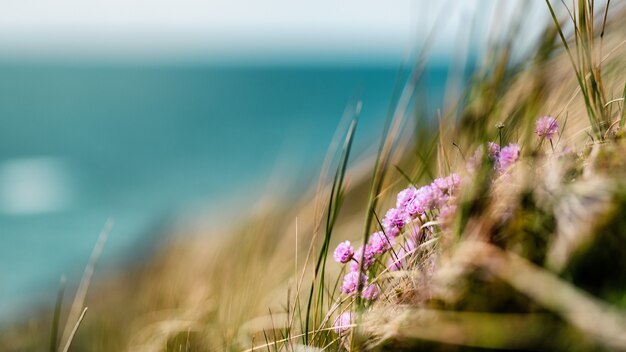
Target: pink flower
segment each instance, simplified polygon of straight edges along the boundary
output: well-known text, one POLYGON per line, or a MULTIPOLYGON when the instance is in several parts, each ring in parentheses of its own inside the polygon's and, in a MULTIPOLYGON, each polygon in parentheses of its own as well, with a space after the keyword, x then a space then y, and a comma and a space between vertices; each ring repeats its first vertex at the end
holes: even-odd
POLYGON ((433 180, 432 185, 433 186, 441 190, 442 191, 447 191, 448 187, 448 185, 445 178, 441 177, 443 178, 437 178, 433 180))
POLYGON ((378 286, 375 284, 371 284, 364 288, 362 292, 362 296, 365 300, 372 301, 378 298, 378 297, 380 293, 378 286))
POLYGON ((385 216, 381 222, 384 230, 387 235, 391 237, 395 237, 404 226, 406 217, 404 211, 394 208, 390 208, 387 212, 385 216))
POLYGON ((397 209, 404 210, 406 206, 415 196, 416 188, 412 186, 410 187, 405 189, 398 193, 397 197, 396 206, 397 209))
POLYGON ((518 160, 520 152, 520 145, 511 143, 508 146, 501 149, 496 165, 496 167, 500 173, 504 172, 518 160))
POLYGON ((432 186, 431 187, 431 198, 430 209, 433 209, 438 208, 442 206, 448 202, 449 196, 448 194, 443 192, 440 188, 434 186, 434 185, 432 186))
POLYGON ((450 194, 460 187, 460 177, 457 173, 453 173, 445 178, 438 178, 433 181, 431 187, 436 187, 441 191, 446 194, 450 194))
POLYGON ((351 271, 355 272, 359 271, 359 267, 362 255, 363 257, 363 270, 367 270, 373 265, 375 261, 374 254, 370 246, 365 246, 365 250, 363 253, 363 247, 360 247, 355 253, 353 257, 356 260, 351 262, 351 271))
POLYGON ((369 243, 368 247, 370 248, 372 253, 376 255, 380 255, 390 250, 392 246, 392 239, 387 236, 384 232, 380 231, 374 233, 370 236, 369 243))
POLYGON ((337 334, 342 335, 350 330, 350 326, 352 323, 352 313, 348 311, 341 314, 335 319, 333 326, 334 326, 334 330, 337 334))
POLYGON ((414 199, 407 205, 406 209, 406 213, 412 217, 423 214, 427 211, 432 209, 433 206, 437 201, 442 193, 438 188, 429 185, 421 187, 417 190, 414 199))
MULTIPOLYGON (((359 273, 354 271, 347 273, 344 277, 343 282, 340 290, 344 293, 352 296, 356 293, 359 283, 359 273)), ((368 278, 365 274, 361 273, 360 274, 361 285, 365 286, 368 278)))
POLYGON ((350 243, 350 241, 347 241, 340 243, 336 248, 333 255, 336 262, 341 263, 346 263, 352 259, 354 254, 354 250, 350 243))
POLYGON ((400 229, 404 227, 405 222, 405 218, 402 210, 394 208, 390 208, 387 212, 385 217, 391 225, 392 225, 400 229))
POLYGON ((501 150, 501 148, 499 144, 492 142, 488 142, 488 153, 489 157, 493 160, 496 160, 501 150))
POLYGON ((447 204, 451 196, 457 192, 460 187, 460 177, 457 173, 453 173, 447 177, 435 179, 432 184, 432 188, 436 190, 432 195, 435 207, 440 208, 447 204))
POLYGON ((558 132, 558 124, 557 120, 553 117, 549 116, 545 116, 540 118, 536 121, 536 126, 535 133, 540 137, 544 137, 549 140, 552 140, 553 136, 558 132))

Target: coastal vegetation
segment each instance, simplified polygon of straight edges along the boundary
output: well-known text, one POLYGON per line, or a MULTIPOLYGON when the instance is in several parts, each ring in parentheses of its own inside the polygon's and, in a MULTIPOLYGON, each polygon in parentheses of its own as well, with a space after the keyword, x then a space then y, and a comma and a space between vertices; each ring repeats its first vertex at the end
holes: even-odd
POLYGON ((284 202, 265 195, 249 201, 246 211, 238 211, 216 235, 190 234, 175 237, 148 262, 95 284, 87 292, 78 292, 74 308, 65 309, 62 290, 56 310, 6 331, 0 338, 1 350, 49 350, 132 351, 244 350, 249 351, 435 350, 626 350, 626 140, 623 129, 626 122, 626 9, 617 2, 600 7, 592 0, 578 0, 574 5, 546 2, 551 21, 537 43, 520 58, 512 56, 518 42, 516 23, 505 36, 494 39, 461 95, 452 95, 433 117, 421 110, 418 85, 428 56, 419 55, 406 80, 401 79, 376 153, 353 160, 352 143, 358 136, 359 101, 349 107, 329 150, 316 187, 299 199, 284 202))

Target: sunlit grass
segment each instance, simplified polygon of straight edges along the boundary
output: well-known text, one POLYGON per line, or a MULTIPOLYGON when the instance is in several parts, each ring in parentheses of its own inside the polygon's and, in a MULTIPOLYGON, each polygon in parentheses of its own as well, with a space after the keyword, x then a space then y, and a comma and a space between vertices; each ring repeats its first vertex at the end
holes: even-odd
POLYGON ((623 216, 626 205, 626 146, 622 130, 626 116, 626 50, 622 7, 600 9, 592 0, 579 0, 575 7, 547 2, 553 22, 525 60, 513 61, 514 34, 495 44, 459 99, 430 119, 414 103, 427 56, 419 56, 406 82, 401 80, 376 154, 354 163, 350 150, 357 133, 360 103, 350 106, 330 148, 316 189, 296 203, 268 202, 220 237, 190 236, 174 241, 145 266, 94 287, 90 297, 85 297, 94 263, 87 267, 85 280, 69 313, 62 314, 62 291, 52 318, 7 332, 0 342, 8 350, 41 350, 38 340, 29 337, 45 334, 51 352, 70 345, 77 350, 220 350, 275 351, 388 349, 462 350, 466 348, 534 350, 626 350, 626 224, 623 216), (368 269, 363 266, 364 255, 356 257, 358 274, 365 273, 381 292, 375 300, 363 299, 364 286, 360 281, 352 294, 341 292, 342 281, 351 264, 337 264, 329 255, 338 243, 346 240, 365 247, 376 230, 389 234, 384 221, 387 209, 394 207, 397 192, 410 186, 418 188, 455 172, 461 177, 460 190, 446 200, 457 209, 444 218, 442 208, 434 208, 401 229, 393 248, 380 255, 368 269), (489 153, 488 143, 520 145, 519 159, 506 167, 489 153), (535 133, 537 118, 553 115, 559 126, 555 136, 535 133), (351 311, 350 324, 336 325, 338 315, 351 311), (59 325, 65 315, 66 329, 59 341, 59 325), (408 246, 409 232, 418 233, 416 242, 408 246), (403 261, 401 268, 392 268, 389 262, 403 261), (83 319, 84 306, 89 306, 89 314, 83 319))

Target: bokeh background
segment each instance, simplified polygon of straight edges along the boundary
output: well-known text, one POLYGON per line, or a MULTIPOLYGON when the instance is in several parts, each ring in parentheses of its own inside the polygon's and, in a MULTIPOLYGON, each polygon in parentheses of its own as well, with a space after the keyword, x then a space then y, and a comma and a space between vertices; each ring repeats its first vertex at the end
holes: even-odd
MULTIPOLYGON (((99 275, 111 274, 146 258, 171 234, 189 227, 211 228, 238 220, 271 184, 280 184, 278 197, 298 197, 317 176, 325 153, 347 105, 362 101, 362 113, 355 142, 356 155, 367 155, 377 145, 397 82, 404 80, 415 57, 428 53, 429 61, 418 101, 433 115, 444 94, 451 68, 457 61, 466 63, 460 69, 470 71, 489 41, 522 7, 538 24, 546 20, 546 10, 538 3, 482 1, 379 1, 367 0, 296 2, 286 0, 258 1, 80 1, 74 0, 40 1, 0 1, 0 324, 11 324, 53 301, 60 276, 65 275, 70 286, 78 281, 99 233, 108 217, 115 221, 99 265, 99 275)), ((543 26, 524 26, 529 44, 543 26)))

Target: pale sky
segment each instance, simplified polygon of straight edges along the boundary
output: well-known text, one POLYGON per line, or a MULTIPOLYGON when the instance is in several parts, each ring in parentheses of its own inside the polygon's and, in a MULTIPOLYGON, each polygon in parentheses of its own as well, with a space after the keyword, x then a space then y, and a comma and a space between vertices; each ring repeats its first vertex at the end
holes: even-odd
MULTIPOLYGON (((415 43, 424 40, 425 34, 432 26, 439 14, 444 14, 438 27, 437 46, 434 50, 444 54, 452 49, 457 35, 467 33, 472 17, 476 13, 479 25, 484 25, 493 14, 495 1, 463 0, 438 1, 420 0, 318 0, 305 2, 296 0, 171 0, 0 0, 0 57, 32 58, 57 57, 127 59, 144 59, 149 56, 155 59, 174 60, 189 58, 258 56, 262 58, 280 54, 297 59, 313 56, 327 57, 358 56, 380 58, 400 58, 415 48, 415 43)), ((519 1, 508 1, 511 8, 519 1)))

